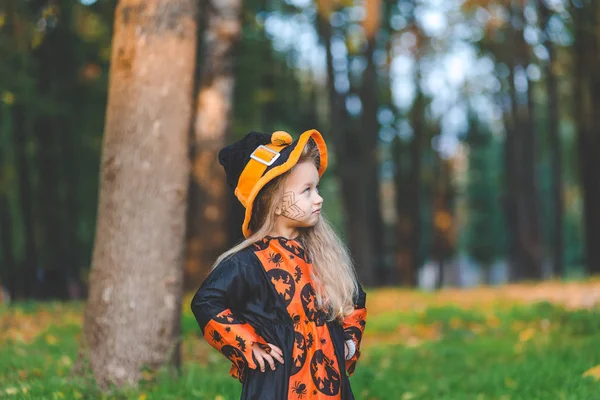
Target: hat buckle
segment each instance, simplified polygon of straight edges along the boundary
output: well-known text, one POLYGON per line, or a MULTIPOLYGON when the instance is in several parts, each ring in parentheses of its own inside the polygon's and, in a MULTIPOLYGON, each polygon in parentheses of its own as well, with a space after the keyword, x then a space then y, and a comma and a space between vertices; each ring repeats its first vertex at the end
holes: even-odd
POLYGON ((254 150, 250 156, 250 158, 255 160, 267 166, 271 166, 280 156, 280 153, 263 145, 260 145, 254 150), (254 154, 261 149, 263 149, 273 154, 273 157, 269 160, 265 160, 261 158, 256 154, 254 154))

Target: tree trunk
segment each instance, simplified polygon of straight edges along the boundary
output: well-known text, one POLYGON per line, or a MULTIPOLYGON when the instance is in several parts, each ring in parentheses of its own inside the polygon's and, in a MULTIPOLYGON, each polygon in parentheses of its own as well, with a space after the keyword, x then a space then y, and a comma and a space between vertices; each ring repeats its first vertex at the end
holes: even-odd
MULTIPOLYGON (((2 246, 2 250, 0 253, 0 261, 2 264, 0 267, 0 291, 3 286, 9 291, 11 297, 14 298, 16 293, 16 283, 15 276, 17 272, 17 268, 14 251, 13 233, 11 213, 11 209, 9 205, 8 192, 6 187, 0 189, 0 246, 2 246)), ((0 304, 2 304, 2 293, 0 292, 0 304)), ((1 167, 6 168, 3 164, 1 167)))
POLYGON ((598 18, 593 15, 600 12, 600 5, 589 4, 585 3, 580 8, 574 7, 575 33, 575 62, 574 85, 575 98, 574 105, 574 114, 576 118, 579 150, 580 169, 583 192, 584 213, 583 218, 587 260, 587 270, 589 274, 600 274, 600 249, 598 245, 600 234, 600 190, 598 154, 600 154, 600 117, 597 111, 600 105, 600 74, 598 70, 600 66, 599 55, 600 46, 597 38, 589 33, 599 27, 593 23, 598 18))
MULTIPOLYGON (((529 50, 523 36, 523 29, 515 29, 511 32, 514 36, 512 55, 508 48, 507 53, 511 54, 509 60, 510 77, 509 87, 512 109, 512 123, 507 129, 507 146, 506 151, 514 154, 507 154, 507 169, 509 205, 509 225, 514 256, 511 275, 511 280, 530 279, 541 279, 541 237, 539 223, 539 207, 536 166, 537 166, 536 137, 533 117, 533 93, 530 80, 527 87, 526 99, 522 99, 517 93, 514 81, 514 74, 518 66, 525 69, 528 63, 528 57, 529 50)), ((522 10, 517 7, 516 12, 517 17, 522 19, 522 10)))
POLYGON ((443 286, 445 273, 444 268, 454 251, 456 233, 454 229, 454 191, 452 187, 452 168, 451 161, 443 159, 438 156, 437 161, 437 169, 433 199, 433 211, 432 213, 433 229, 432 258, 439 264, 438 284, 435 286, 439 289, 443 286))
POLYGON ((541 19, 540 24, 546 36, 545 44, 549 54, 549 59, 546 65, 546 81, 548 96, 548 133, 551 157, 552 185, 552 212, 554 220, 554 230, 551 244, 553 265, 552 270, 552 274, 556 276, 564 276, 563 256, 564 250, 563 226, 564 204, 562 172, 562 148, 560 139, 559 128, 560 122, 558 104, 558 88, 554 65, 556 62, 556 54, 554 45, 548 37, 548 22, 551 14, 546 4, 542 1, 538 1, 538 11, 541 19))
MULTIPOLYGON (((378 144, 380 126, 377 117, 379 107, 377 74, 374 57, 377 44, 376 38, 381 26, 382 0, 368 0, 365 5, 367 15, 363 22, 367 40, 367 48, 364 56, 368 62, 363 74, 362 85, 359 92, 362 105, 362 113, 361 130, 355 133, 360 144, 359 149, 362 150, 360 166, 364 169, 362 174, 357 175, 363 178, 361 191, 351 194, 355 196, 359 193, 365 196, 364 201, 366 214, 359 220, 362 226, 356 228, 367 234, 366 241, 362 240, 358 245, 364 248, 364 254, 360 255, 359 269, 368 270, 369 273, 362 272, 365 284, 379 284, 383 283, 381 272, 383 245, 383 224, 381 214, 378 144)), ((359 209, 353 209, 349 215, 354 216, 359 209)))
POLYGON ((19 295, 25 298, 37 297, 37 271, 39 260, 39 249, 36 239, 36 227, 33 203, 33 187, 30 166, 31 162, 28 158, 27 151, 27 147, 30 140, 29 128, 26 122, 25 109, 20 105, 15 105, 13 114, 14 118, 13 140, 17 170, 18 202, 23 225, 24 239, 23 249, 24 253, 23 263, 23 267, 16 278, 19 295))
POLYGON ((196 44, 197 15, 196 2, 192 0, 122 0, 116 10, 105 134, 103 146, 97 226, 90 281, 89 297, 84 316, 85 346, 95 378, 101 386, 134 384, 139 380, 142 366, 154 368, 177 358, 183 277, 186 202, 189 179, 188 134, 190 128, 196 44))
POLYGON ((185 273, 186 289, 197 288, 209 272, 215 260, 228 246, 227 223, 227 215, 228 193, 224 171, 218 161, 218 152, 225 145, 228 132, 235 79, 233 74, 235 45, 240 35, 242 4, 241 0, 210 0, 204 5, 205 9, 206 26, 204 34, 204 43, 203 68, 198 89, 192 149, 192 171, 188 217, 187 251, 185 273))
POLYGON ((425 100, 418 84, 420 74, 416 74, 417 94, 412 109, 411 123, 413 131, 413 136, 406 152, 396 148, 395 154, 396 174, 395 180, 396 188, 397 231, 396 258, 399 278, 402 285, 413 287, 417 286, 417 272, 419 265, 419 255, 421 243, 421 171, 422 147, 424 131, 424 122, 425 100), (408 157, 411 161, 405 164, 401 158, 408 157))

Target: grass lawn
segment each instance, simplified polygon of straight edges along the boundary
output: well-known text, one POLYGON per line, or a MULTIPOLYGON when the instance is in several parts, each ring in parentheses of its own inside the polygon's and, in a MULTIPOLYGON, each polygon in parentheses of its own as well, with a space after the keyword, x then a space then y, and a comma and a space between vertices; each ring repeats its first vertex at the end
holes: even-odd
MULTIPOLYGON (((363 347, 363 356, 351 381, 356 399, 494 399, 551 400, 555 399, 600 400, 600 308, 597 303, 590 304, 581 293, 600 293, 598 282, 578 287, 559 284, 532 287, 486 288, 464 291, 445 291, 435 294, 387 289, 368 292, 369 315, 363 347), (546 296, 535 296, 540 287, 546 296)), ((83 303, 22 303, 7 307, 0 306, 0 399, 199 399, 222 400, 239 398, 240 384, 228 376, 229 362, 198 337, 199 329, 190 311, 185 309, 183 319, 184 345, 184 369, 182 375, 174 377, 165 372, 146 372, 140 387, 103 393, 96 389, 89 376, 76 377, 69 375, 76 358, 81 328, 83 303)))

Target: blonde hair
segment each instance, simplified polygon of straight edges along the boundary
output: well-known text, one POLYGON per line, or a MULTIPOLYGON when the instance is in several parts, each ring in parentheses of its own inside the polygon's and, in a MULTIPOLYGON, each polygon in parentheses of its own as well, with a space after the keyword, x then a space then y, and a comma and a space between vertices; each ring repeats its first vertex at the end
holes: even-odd
MULTIPOLYGON (((301 228, 298 240, 302 245, 312 265, 312 275, 318 304, 327 312, 329 321, 336 319, 340 321, 354 310, 354 297, 358 290, 358 285, 355 271, 348 250, 325 217, 321 215, 316 225, 309 228, 301 228)), ((250 236, 240 243, 218 257, 213 268, 228 257, 250 246, 268 236, 275 226, 276 215, 275 210, 283 199, 284 185, 289 171, 271 181, 259 193, 254 203, 252 216, 249 226, 252 232, 250 236)), ((306 145, 297 164, 304 162, 312 162, 318 168, 319 154, 313 142, 306 145)))

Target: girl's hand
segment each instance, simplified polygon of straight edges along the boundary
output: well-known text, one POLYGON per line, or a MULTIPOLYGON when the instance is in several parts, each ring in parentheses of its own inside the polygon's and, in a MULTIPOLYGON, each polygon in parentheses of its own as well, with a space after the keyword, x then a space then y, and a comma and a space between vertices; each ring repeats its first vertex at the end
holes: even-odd
POLYGON ((253 343, 252 348, 253 354, 257 361, 259 365, 262 372, 266 371, 265 370, 265 361, 269 364, 272 370, 275 370, 275 364, 274 360, 278 361, 282 364, 284 363, 283 354, 282 350, 276 346, 270 343, 266 346, 258 343, 253 343))

